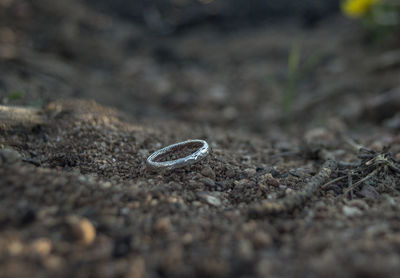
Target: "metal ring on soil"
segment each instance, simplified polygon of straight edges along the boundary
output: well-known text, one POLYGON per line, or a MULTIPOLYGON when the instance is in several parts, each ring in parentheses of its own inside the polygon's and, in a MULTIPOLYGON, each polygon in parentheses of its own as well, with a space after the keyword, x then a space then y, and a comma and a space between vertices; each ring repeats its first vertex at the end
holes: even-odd
POLYGON ((146 162, 148 167, 154 170, 170 170, 190 165, 199 161, 206 157, 209 153, 209 146, 207 142, 203 140, 193 139, 195 140, 189 140, 170 145, 155 152, 148 157, 146 162), (199 148, 193 153, 187 156, 173 160, 161 161, 155 161, 158 159, 162 158, 162 157, 182 149, 185 147, 189 147, 192 145, 196 146, 199 145, 199 148))

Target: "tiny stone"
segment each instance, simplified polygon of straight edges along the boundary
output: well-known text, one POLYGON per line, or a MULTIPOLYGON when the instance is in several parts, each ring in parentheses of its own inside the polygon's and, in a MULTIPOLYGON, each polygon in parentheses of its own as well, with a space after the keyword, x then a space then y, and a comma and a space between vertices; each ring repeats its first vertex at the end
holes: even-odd
POLYGON ((193 235, 189 233, 185 233, 187 234, 184 234, 183 238, 182 239, 184 245, 189 244, 193 242, 193 235))
POLYGON ((229 168, 228 170, 227 168, 226 175, 228 178, 233 178, 235 175, 236 174, 233 168, 229 168))
POLYGON ((206 166, 202 169, 201 174, 204 176, 209 178, 213 180, 215 180, 215 173, 211 167, 210 166, 206 166))
POLYGON ((8 247, 8 251, 12 256, 19 255, 23 250, 23 246, 21 242, 19 241, 12 241, 8 244, 7 249, 8 247))
POLYGON ((38 239, 33 242, 31 247, 32 247, 33 252, 37 254, 42 256, 46 256, 51 252, 52 246, 51 242, 49 239, 45 238, 42 238, 38 239))
POLYGON ((0 164, 9 165, 14 164, 20 161, 21 161, 21 156, 16 150, 7 147, 3 149, 0 149, 0 164))
POLYGON ((254 244, 256 248, 259 247, 264 247, 268 246, 272 243, 272 239, 270 235, 269 234, 262 231, 256 231, 252 239, 254 244))
POLYGON ((352 207, 355 207, 361 210, 364 210, 365 211, 369 209, 369 205, 364 201, 359 199, 354 199, 356 200, 352 200, 348 202, 348 205, 352 207))
POLYGON ((107 181, 108 182, 101 183, 101 187, 105 189, 112 187, 111 186, 111 182, 107 181))
POLYGON ((260 184, 258 185, 260 190, 263 192, 267 192, 268 190, 268 186, 264 184, 260 184))
POLYGON ((285 191, 286 194, 289 195, 294 193, 294 190, 290 188, 287 188, 285 191))
POLYGON ((156 231, 161 233, 165 233, 171 230, 171 226, 172 227, 170 219, 168 217, 164 217, 159 219, 158 219, 154 227, 156 231))
POLYGON ((267 199, 272 200, 272 199, 276 199, 277 197, 277 193, 276 192, 272 192, 272 193, 267 195, 267 199))
POLYGON ((342 209, 344 214, 344 215, 348 217, 354 217, 361 216, 362 214, 361 210, 355 207, 345 206, 344 205, 342 209))
POLYGON ((199 193, 198 196, 199 198, 205 201, 209 204, 215 206, 220 206, 221 204, 221 200, 218 198, 207 193, 203 192, 201 193, 199 193))
POLYGON ((243 171, 248 175, 246 176, 251 177, 255 175, 256 174, 256 170, 251 168, 248 168, 243 171))
POLYGON ((203 184, 209 187, 214 187, 215 185, 215 181, 209 178, 205 177, 206 178, 202 178, 201 180, 203 184))
POLYGON ((123 207, 125 208, 121 208, 120 213, 123 215, 128 215, 130 210, 128 207, 123 207))
POLYGON ((83 244, 86 245, 90 245, 94 240, 96 236, 96 231, 92 223, 88 219, 84 218, 80 219, 77 217, 71 216, 68 220, 68 221, 71 226, 74 237, 78 240, 83 244))
POLYGON ((272 175, 271 173, 267 173, 264 177, 268 185, 276 187, 278 187, 280 184, 272 175))

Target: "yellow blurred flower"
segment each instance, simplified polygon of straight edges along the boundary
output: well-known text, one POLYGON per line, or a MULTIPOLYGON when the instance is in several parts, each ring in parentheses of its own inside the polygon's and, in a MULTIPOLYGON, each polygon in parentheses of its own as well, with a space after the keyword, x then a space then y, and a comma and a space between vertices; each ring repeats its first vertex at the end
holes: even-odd
POLYGON ((361 17, 367 13, 371 8, 376 3, 380 2, 380 0, 344 0, 341 5, 342 11, 345 14, 350 17, 357 18, 361 17))

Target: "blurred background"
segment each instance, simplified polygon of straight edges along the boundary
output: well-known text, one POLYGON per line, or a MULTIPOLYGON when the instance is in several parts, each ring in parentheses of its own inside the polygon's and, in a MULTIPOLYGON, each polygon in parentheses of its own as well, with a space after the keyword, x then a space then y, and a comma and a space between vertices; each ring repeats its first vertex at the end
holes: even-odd
MULTIPOLYGON (((278 124, 315 125, 335 118, 351 123, 366 119, 382 123, 396 116, 399 100, 397 92, 400 61, 399 32, 388 28, 374 28, 372 6, 376 1, 349 0, 346 6, 337 0, 281 0, 277 1, 249 0, 137 0, 133 1, 77 0, 64 1, 44 0, 0 0, 0 104, 42 106, 55 99, 74 98, 92 99, 125 111, 141 120, 171 119, 225 127, 240 128, 254 132, 268 132, 268 126, 278 124), (383 101, 386 106, 375 107, 377 101, 383 101), (389 100, 381 98, 391 92, 389 100)), ((396 7, 391 14, 380 14, 379 20, 393 18, 396 26, 396 7)))

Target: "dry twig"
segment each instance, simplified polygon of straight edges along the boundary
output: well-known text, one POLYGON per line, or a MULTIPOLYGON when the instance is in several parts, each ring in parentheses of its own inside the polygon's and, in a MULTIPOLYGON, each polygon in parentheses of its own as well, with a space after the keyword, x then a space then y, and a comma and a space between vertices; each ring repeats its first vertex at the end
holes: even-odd
POLYGON ((249 215, 259 217, 265 215, 283 213, 287 213, 291 212, 295 209, 305 204, 305 202, 313 196, 329 178, 332 172, 336 169, 337 165, 335 161, 331 160, 327 160, 322 166, 319 171, 306 185, 304 189, 297 193, 289 196, 281 200, 272 201, 268 200, 265 200, 251 207, 249 211, 249 215))

